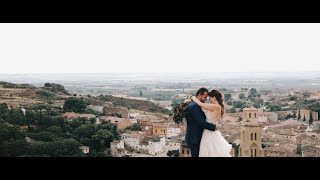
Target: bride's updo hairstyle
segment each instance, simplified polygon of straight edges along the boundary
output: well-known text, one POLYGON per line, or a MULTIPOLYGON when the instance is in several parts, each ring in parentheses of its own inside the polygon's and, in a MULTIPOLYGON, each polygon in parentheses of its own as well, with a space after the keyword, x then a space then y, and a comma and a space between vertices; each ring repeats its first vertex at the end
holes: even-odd
POLYGON ((221 107, 221 117, 223 116, 224 112, 224 105, 223 101, 224 101, 222 94, 217 90, 213 90, 209 92, 208 95, 209 96, 212 98, 214 98, 214 96, 221 107))

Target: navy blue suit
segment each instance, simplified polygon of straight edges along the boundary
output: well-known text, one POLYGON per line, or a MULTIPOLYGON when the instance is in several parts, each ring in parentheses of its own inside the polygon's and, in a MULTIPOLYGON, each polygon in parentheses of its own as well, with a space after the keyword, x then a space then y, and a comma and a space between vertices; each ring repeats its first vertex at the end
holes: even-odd
POLYGON ((200 143, 202 135, 204 129, 206 129, 214 131, 217 127, 213 124, 206 122, 206 117, 204 113, 199 105, 192 101, 193 102, 190 102, 188 106, 186 115, 187 125, 185 140, 188 146, 191 151, 192 157, 198 157, 199 153, 200 143))

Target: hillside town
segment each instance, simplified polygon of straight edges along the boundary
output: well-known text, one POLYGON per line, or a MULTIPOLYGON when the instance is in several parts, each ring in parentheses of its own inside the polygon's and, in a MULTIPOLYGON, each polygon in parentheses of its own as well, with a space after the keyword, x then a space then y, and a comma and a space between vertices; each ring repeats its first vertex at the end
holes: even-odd
MULTIPOLYGON (((64 156, 85 156, 130 157, 191 157, 191 153, 185 141, 186 123, 175 124, 170 115, 170 111, 174 105, 181 103, 186 98, 191 96, 198 87, 187 89, 171 89, 161 88, 162 93, 171 92, 170 100, 155 100, 150 97, 143 97, 142 93, 138 96, 132 96, 116 92, 110 95, 102 95, 98 96, 69 94, 61 85, 47 83, 42 87, 2 82, 0 83, 1 129, 9 128, 11 132, 14 127, 18 137, 17 141, 33 151, 29 153, 19 151, 15 154, 3 150, 0 156, 60 156, 54 149, 40 152, 37 148, 50 146, 48 143, 54 143, 58 150, 60 146, 64 146, 69 143, 73 150, 60 155, 64 156)), ((320 157, 320 151, 319 104, 320 90, 277 89, 269 90, 257 89, 253 87, 242 87, 233 89, 219 88, 224 95, 226 107, 225 114, 219 128, 224 137, 233 147, 231 153, 233 157, 320 157)), ((3 138, 0 145, 3 149, 17 146, 3 138)), ((6 137, 4 132, 2 137, 6 137)))

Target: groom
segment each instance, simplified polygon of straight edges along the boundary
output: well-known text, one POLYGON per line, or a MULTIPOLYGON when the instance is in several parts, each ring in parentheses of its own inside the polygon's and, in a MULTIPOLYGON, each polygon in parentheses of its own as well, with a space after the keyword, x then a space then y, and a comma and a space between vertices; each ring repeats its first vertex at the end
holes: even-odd
MULTIPOLYGON (((215 125, 210 123, 206 122, 206 117, 200 106, 195 103, 195 102, 191 101, 188 106, 187 111, 186 117, 187 121, 187 128, 186 133, 185 140, 191 152, 192 157, 199 157, 199 153, 200 143, 202 135, 203 130, 206 129, 213 131, 215 131, 216 127, 215 125)), ((201 101, 204 102, 206 99, 208 95, 208 90, 205 88, 201 88, 197 91, 196 96, 196 98, 201 101)))

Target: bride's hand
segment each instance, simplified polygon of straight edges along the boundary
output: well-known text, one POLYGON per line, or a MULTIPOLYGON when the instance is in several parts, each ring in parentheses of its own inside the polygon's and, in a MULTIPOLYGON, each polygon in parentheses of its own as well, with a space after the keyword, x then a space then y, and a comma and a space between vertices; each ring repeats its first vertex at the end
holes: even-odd
POLYGON ((197 97, 193 96, 191 98, 194 102, 196 98, 197 97))

